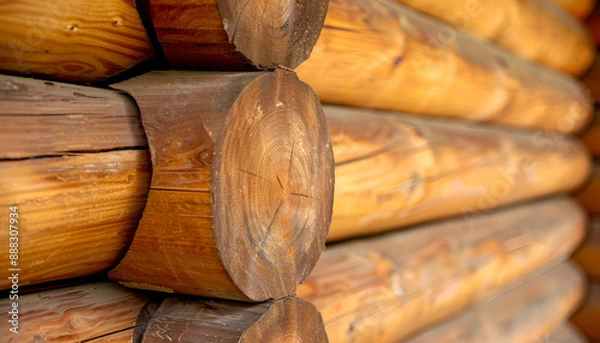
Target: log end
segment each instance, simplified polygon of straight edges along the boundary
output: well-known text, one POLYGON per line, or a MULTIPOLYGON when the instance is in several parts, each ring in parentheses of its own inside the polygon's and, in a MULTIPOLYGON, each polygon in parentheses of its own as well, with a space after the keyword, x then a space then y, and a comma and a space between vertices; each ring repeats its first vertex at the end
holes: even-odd
POLYGON ((222 139, 217 143, 213 165, 213 215, 216 241, 221 260, 236 286, 253 301, 281 298, 295 293, 296 288, 314 267, 323 249, 330 222, 333 198, 334 165, 328 128, 318 99, 310 87, 299 80, 293 72, 279 70, 275 73, 266 73, 249 84, 240 95, 230 110, 222 139))
POLYGON ((297 1, 293 0, 265 0, 257 1, 217 0, 225 31, 229 39, 237 48, 241 52, 259 68, 272 69, 279 66, 294 69, 308 58, 318 38, 325 19, 328 1, 324 0, 297 1))

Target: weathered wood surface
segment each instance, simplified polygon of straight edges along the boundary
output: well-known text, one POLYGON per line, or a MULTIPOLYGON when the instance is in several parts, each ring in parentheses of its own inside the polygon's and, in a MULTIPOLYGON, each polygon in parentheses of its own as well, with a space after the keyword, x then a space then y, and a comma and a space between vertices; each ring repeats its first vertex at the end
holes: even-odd
POLYGON ((552 332, 544 337, 545 341, 542 339, 542 343, 546 342, 551 343, 589 343, 588 339, 576 328, 571 323, 567 322, 563 322, 552 332))
POLYGON ((461 314, 406 341, 406 343, 453 343, 457 342, 466 343, 507 343, 527 343, 538 342, 559 343, 552 340, 547 340, 547 336, 563 321, 567 319, 578 305, 583 297, 585 288, 584 278, 576 266, 569 263, 565 263, 497 297, 491 301, 461 314))
POLYGON ((185 297, 172 297, 165 299, 150 321, 141 343, 156 343, 160 342, 189 343, 201 342, 206 343, 216 343, 243 342, 252 343, 309 342, 319 343, 328 341, 321 316, 314 306, 308 302, 298 298, 292 297, 260 303, 240 303, 185 297))
POLYGON ((571 74, 580 75, 588 69, 595 56, 595 45, 591 35, 584 25, 549 0, 529 0, 525 1, 509 0, 488 0, 474 2, 467 0, 435 1, 428 0, 395 0, 401 3, 441 20, 453 27, 455 33, 459 30, 464 30, 495 44, 522 58, 571 74))
POLYGON ((511 284, 567 258, 583 238, 586 218, 582 210, 568 197, 556 197, 484 214, 471 218, 457 218, 371 238, 332 245, 326 249, 312 273, 298 289, 297 296, 312 302, 321 311, 330 342, 396 342, 418 332, 426 327, 460 312, 511 284))
MULTIPOLYGON (((18 266, 23 272, 19 274, 19 285, 25 285, 98 273, 116 264, 130 243, 145 204, 150 180, 150 161, 136 106, 126 97, 113 91, 1 75, 0 80, 0 139, 0 205, 3 215, 8 220, 10 206, 17 206, 15 225, 18 229, 18 266)), ((4 276, 10 266, 9 249, 0 251, 0 267, 4 276)), ((0 241, 9 242, 10 230, 0 230, 0 241)), ((0 290, 11 287, 10 280, 3 276, 0 281, 0 290)))
POLYGON ((331 0, 323 29, 309 59, 297 68, 298 76, 313 87, 323 102, 336 104, 459 118, 566 133, 577 131, 588 122, 592 109, 590 96, 583 85, 569 76, 531 64, 463 32, 456 32, 452 27, 389 0, 331 0))
POLYGON ((598 326, 600 315, 600 283, 590 283, 589 286, 587 295, 582 306, 576 314, 572 317, 572 321, 575 326, 591 340, 595 342, 600 340, 600 326, 598 326))
MULTIPOLYGON (((133 292, 115 283, 104 282, 76 286, 18 296, 18 299, 5 298, 0 300, 0 308, 3 314, 3 318, 7 318, 7 313, 13 310, 12 302, 18 303, 18 335, 8 329, 14 327, 4 319, 1 327, 0 340, 7 343, 28 342, 63 342, 67 343, 80 342, 106 343, 122 342, 134 343, 139 341, 152 314, 158 306, 158 301, 144 294, 133 292)), ((12 313, 7 319, 12 320, 12 313)))
POLYGON ((299 81, 293 72, 278 70, 277 72, 245 73, 153 72, 113 86, 131 93, 140 107, 143 123, 149 142, 153 171, 148 201, 132 244, 125 257, 109 276, 127 286, 237 300, 261 301, 290 296, 316 263, 323 248, 331 217, 334 169, 329 134, 319 101, 308 85, 299 81))
POLYGON ((594 8, 596 4, 596 0, 552 0, 552 2, 559 6, 573 16, 580 19, 584 19, 591 13, 594 8))
POLYGON ((594 162, 591 171, 590 177, 580 190, 574 193, 575 198, 581 203, 583 207, 593 214, 600 214, 600 162, 594 162))
POLYGON ((591 280, 600 281, 600 217, 596 216, 592 216, 588 225, 588 234, 582 246, 580 246, 573 256, 574 261, 576 261, 591 280))
POLYGON ((145 0, 148 4, 151 19, 161 45, 172 66, 179 68, 213 68, 224 70, 270 69, 280 66, 293 69, 308 58, 322 28, 327 8, 327 0, 288 1, 190 0, 145 0))
POLYGON ((580 137, 582 141, 591 153, 595 156, 600 157, 600 113, 596 112, 593 118, 592 122, 586 129, 580 137))
POLYGON ((55 79, 72 81, 87 82, 101 81, 131 68, 139 63, 154 58, 154 52, 133 0, 62 0, 54 1, 32 0, 4 1, 0 4, 0 51, 0 70, 11 73, 34 75, 55 79))
POLYGON ((588 177, 590 166, 589 156, 581 144, 572 138, 529 131, 520 131, 463 122, 378 112, 370 110, 323 106, 329 122, 335 160, 336 183, 332 221, 328 237, 330 241, 356 236, 371 234, 451 215, 472 216, 498 206, 572 189, 582 183, 588 177))

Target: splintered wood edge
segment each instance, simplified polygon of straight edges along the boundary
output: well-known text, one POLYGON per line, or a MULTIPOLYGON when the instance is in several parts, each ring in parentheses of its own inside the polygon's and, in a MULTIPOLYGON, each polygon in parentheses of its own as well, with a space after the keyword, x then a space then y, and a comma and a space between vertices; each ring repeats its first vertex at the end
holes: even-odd
POLYGON ((246 86, 230 110, 222 138, 216 145, 212 173, 213 215, 216 240, 222 263, 237 287, 253 301, 281 298, 292 294, 313 268, 323 250, 331 218, 333 199, 334 164, 328 128, 318 99, 310 87, 299 80, 293 72, 279 70, 274 73, 265 73, 246 86))
POLYGON ((289 0, 217 0, 224 28, 230 41, 243 54, 259 68, 271 69, 278 67, 295 68, 308 58, 318 38, 324 22, 329 0, 309 0, 305 1, 289 0))

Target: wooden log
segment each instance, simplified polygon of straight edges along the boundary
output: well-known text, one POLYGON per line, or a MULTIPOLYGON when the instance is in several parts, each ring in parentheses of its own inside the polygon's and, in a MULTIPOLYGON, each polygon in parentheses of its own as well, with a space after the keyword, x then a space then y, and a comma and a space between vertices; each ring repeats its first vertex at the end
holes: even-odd
POLYGON ((330 138, 320 104, 309 86, 299 81, 293 72, 278 70, 277 72, 237 73, 153 72, 113 86, 131 93, 140 107, 143 124, 148 138, 153 166, 151 186, 146 207, 131 247, 122 261, 110 274, 111 278, 128 286, 156 290, 237 300, 256 301, 281 298, 292 294, 316 263, 323 248, 331 216, 334 172, 330 138))
POLYGON ((297 296, 312 302, 322 314, 330 342, 396 342, 469 307, 510 284, 542 270, 553 263, 566 259, 583 238, 585 217, 581 209, 569 198, 557 197, 498 211, 467 220, 458 218, 385 235, 333 245, 327 248, 311 274, 298 289, 297 296))
POLYGON ((0 4, 0 13, 5 14, 0 17, 0 68, 3 72, 42 76, 53 79, 83 82, 101 81, 131 68, 139 63, 153 58, 155 54, 135 6, 133 0, 100 0, 84 1, 60 0, 51 2, 40 0, 23 0, 21 1, 5 1, 0 4))
POLYGON ((588 234, 582 246, 577 250, 573 256, 573 260, 580 266, 590 279, 600 281, 600 264, 597 262, 600 261, 600 217, 593 215, 589 222, 588 229, 588 234))
POLYGON ((519 131, 455 121, 427 118, 340 107, 324 106, 330 129, 336 165, 336 182, 333 215, 328 240, 332 241, 350 237, 371 234, 443 217, 459 215, 469 218, 498 206, 572 189, 581 184, 588 177, 590 166, 589 157, 580 142, 572 138, 535 132, 519 131))
POLYGON ((570 14, 574 17, 580 19, 584 19, 589 16, 596 4, 596 0, 552 0, 552 2, 559 6, 570 14))
POLYGON ((456 30, 464 30, 474 35, 494 43, 520 57, 571 74, 580 75, 587 70, 593 61, 595 54, 595 47, 592 36, 583 24, 571 16, 549 0, 530 0, 526 1, 504 0, 496 0, 472 2, 468 0, 439 1, 423 0, 395 0, 438 19, 450 25, 456 30))
POLYGON ((328 103, 439 116, 454 117, 564 133, 577 131, 587 123, 592 109, 590 96, 581 83, 567 76, 523 61, 502 50, 442 23, 388 0, 331 0, 323 29, 310 58, 297 68, 298 76, 313 87, 323 102, 328 103))
POLYGON ((6 298, 0 300, 0 309, 9 322, 4 321, 0 335, 0 340, 7 343, 26 342, 92 342, 96 343, 121 342, 135 343, 139 341, 153 312, 158 308, 158 300, 152 298, 147 295, 133 292, 115 283, 104 282, 81 285, 18 296, 16 299, 6 298))
POLYGON ((250 343, 261 342, 328 342, 321 316, 314 306, 308 302, 294 297, 260 303, 241 303, 185 297, 171 297, 165 299, 151 320, 141 343, 156 343, 160 342, 189 343, 195 342, 212 343, 246 342, 250 343))
POLYGON ((595 342, 600 340, 600 328, 598 325, 598 318, 600 318, 600 283, 590 283, 588 289, 588 293, 583 305, 576 314, 572 317, 572 321, 575 326, 591 340, 595 342))
MULTIPOLYGON (((146 200, 150 178, 150 161, 137 109, 127 97, 114 91, 6 76, 0 76, 0 116, 4 124, 0 126, 0 209, 3 218, 14 219, 14 228, 0 229, 0 241, 17 244, 20 254, 11 260, 8 248, 0 251, 0 267, 4 274, 9 268, 20 268, 19 282, 21 286, 102 272, 117 263, 131 242, 146 200)), ((0 280, 0 289, 11 288, 11 282, 3 276, 0 280)))
POLYGON ((595 162, 592 167, 591 177, 587 181, 580 190, 574 193, 575 198, 581 203, 583 207, 593 214, 600 214, 600 163, 595 162))
POLYGON ((308 58, 321 30, 327 9, 327 0, 285 1, 194 0, 146 0, 154 28, 165 54, 172 66, 179 68, 207 68, 225 70, 272 69, 279 66, 293 69, 308 58))
MULTIPOLYGON (((600 157, 600 113, 596 112, 593 118, 593 120, 589 127, 584 131, 580 138, 585 145, 592 154, 592 155, 600 157)), ((600 87, 598 90, 600 91, 600 87)))
POLYGON ((545 337, 546 342, 555 343, 589 343, 588 339, 577 329, 570 323, 563 322, 551 333, 545 337))
POLYGON ((567 263, 556 267, 551 270, 479 307, 468 311, 404 342, 407 343, 423 343, 427 342, 448 343, 460 342, 464 343, 497 342, 525 343, 538 342, 559 343, 553 340, 547 340, 550 333, 572 313, 583 297, 585 287, 584 278, 575 265, 567 263))

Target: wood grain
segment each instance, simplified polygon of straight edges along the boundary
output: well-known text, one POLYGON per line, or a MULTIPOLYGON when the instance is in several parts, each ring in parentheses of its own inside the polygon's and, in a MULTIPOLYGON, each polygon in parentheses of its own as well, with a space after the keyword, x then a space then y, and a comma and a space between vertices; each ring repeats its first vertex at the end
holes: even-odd
POLYGON ((328 240, 332 241, 350 237, 371 234, 448 216, 461 216, 468 220, 496 207, 558 192, 571 190, 583 183, 589 175, 590 163, 589 156, 579 141, 568 137, 531 131, 521 131, 440 119, 418 117, 360 109, 323 106, 328 119, 334 152, 336 181, 333 215, 328 240))
MULTIPOLYGON (((150 162, 143 132, 135 105, 124 96, 113 91, 12 77, 2 76, 0 80, 0 117, 6 123, 0 127, 0 206, 7 211, 3 222, 7 224, 9 206, 18 206, 19 250, 18 266, 24 271, 19 278, 21 286, 102 272, 117 263, 130 243, 146 200, 150 178, 150 162)), ((10 262, 8 248, 0 252, 2 275, 6 275, 10 262)), ((0 282, 0 289, 10 288, 10 281, 4 276, 0 282)), ((8 242, 9 230, 1 230, 0 239, 8 242)))
POLYGON ((460 218, 415 227, 409 230, 332 245, 326 249, 310 276, 298 289, 297 296, 312 302, 321 311, 330 342, 397 342, 435 323, 448 318, 483 300, 495 292, 567 258, 584 237, 585 215, 575 202, 565 197, 557 197, 492 212, 467 220, 460 218))
POLYGON ((312 86, 324 103, 389 110, 428 115, 452 117, 565 133, 579 131, 589 120, 592 109, 590 95, 580 82, 568 76, 524 61, 500 49, 399 4, 384 0, 331 0, 323 29, 310 58, 297 68, 298 76, 312 86))
POLYGON ((226 0, 146 0, 149 5, 152 22, 162 47, 171 65, 178 68, 233 70, 272 69, 279 66, 292 69, 308 58, 321 30, 327 9, 327 0, 289 1, 272 1, 268 0, 254 1, 226 0))
POLYGON ((39 76, 53 79, 82 82, 102 81, 129 69, 140 63, 154 57, 154 51, 132 0, 102 0, 82 1, 59 0, 51 2, 39 0, 24 0, 20 1, 3 1, 0 5, 0 12, 4 14, 0 19, 0 70, 5 72, 39 76))
POLYGON ((456 30, 464 30, 499 46, 522 58, 574 75, 580 75, 587 70, 593 61, 595 54, 595 46, 590 33, 582 23, 571 16, 550 0, 530 0, 526 1, 508 0, 479 1, 475 2, 467 0, 438 1, 426 0, 395 0, 445 22, 456 30))
MULTIPOLYGON (((157 300, 143 294, 133 292, 115 283, 106 282, 81 285, 18 296, 19 321, 18 335, 9 331, 5 321, 2 326, 3 329, 0 333, 0 340, 7 343, 28 342, 62 342, 66 343, 79 342, 110 343, 121 342, 138 342, 142 335, 149 319, 158 306, 157 300)), ((5 298, 0 300, 0 308, 4 314, 12 310, 11 299, 5 298)))
POLYGON ((559 343, 549 338, 553 330, 573 312, 583 298, 585 286, 584 277, 574 264, 565 263, 480 306, 461 314, 406 341, 406 343, 445 342, 481 343, 479 342, 500 343, 506 342, 521 343, 544 342, 559 343))
POLYGON ((262 342, 268 343, 293 342, 312 342, 316 343, 327 342, 327 338, 321 316, 313 305, 306 301, 293 297, 259 303, 228 302, 216 300, 187 297, 169 297, 161 305, 150 322, 141 343, 156 343, 160 342, 187 343, 197 342, 214 343, 245 342, 249 343, 262 342))
POLYGON ((130 92, 140 106, 143 124, 148 137, 153 166, 151 189, 143 216, 131 247, 122 261, 110 274, 113 279, 129 286, 228 299, 258 301, 281 298, 293 294, 298 284, 308 275, 322 251, 330 222, 333 192, 333 160, 329 135, 320 104, 309 86, 299 81, 293 72, 279 70, 274 73, 224 73, 154 72, 113 86, 130 92))

